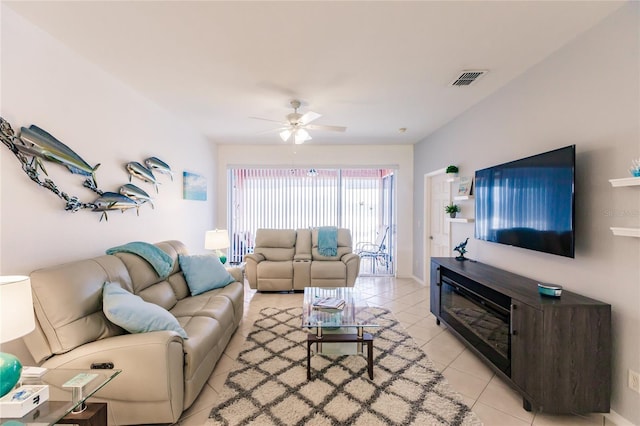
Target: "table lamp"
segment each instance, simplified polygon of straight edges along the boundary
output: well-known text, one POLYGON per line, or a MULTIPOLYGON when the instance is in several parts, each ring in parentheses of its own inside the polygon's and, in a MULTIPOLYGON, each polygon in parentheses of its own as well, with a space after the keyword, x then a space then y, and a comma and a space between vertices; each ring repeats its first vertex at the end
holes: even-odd
MULTIPOLYGON (((4 343, 21 337, 31 332, 35 327, 30 279, 26 276, 0 276, 0 343, 4 343)), ((22 365, 16 356, 0 351, 0 397, 4 396, 14 388, 21 377, 22 365)))
POLYGON ((230 247, 230 242, 227 230, 223 230, 215 229, 206 232, 205 239, 205 249, 210 250, 215 250, 219 258, 221 263, 225 264, 227 259, 226 256, 222 250, 230 247))

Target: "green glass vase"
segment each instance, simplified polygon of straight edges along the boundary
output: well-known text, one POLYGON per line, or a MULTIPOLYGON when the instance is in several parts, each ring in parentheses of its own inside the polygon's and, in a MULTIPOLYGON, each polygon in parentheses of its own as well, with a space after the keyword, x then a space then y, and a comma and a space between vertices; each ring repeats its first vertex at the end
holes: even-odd
POLYGON ((13 389, 20 378, 22 369, 22 365, 18 359, 18 358, 11 354, 0 352, 0 398, 7 394, 13 389))

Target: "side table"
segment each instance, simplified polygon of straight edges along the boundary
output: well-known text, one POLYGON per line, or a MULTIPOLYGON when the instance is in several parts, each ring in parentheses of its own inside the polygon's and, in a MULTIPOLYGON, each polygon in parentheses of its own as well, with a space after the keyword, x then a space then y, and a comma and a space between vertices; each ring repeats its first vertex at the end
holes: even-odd
POLYGON ((122 371, 115 369, 92 369, 88 370, 74 369, 62 369, 54 368, 48 370, 43 376, 35 378, 26 378, 22 379, 22 384, 45 384, 49 386, 49 399, 20 418, 0 418, 0 425, 7 423, 13 424, 20 423, 25 424, 54 425, 59 423, 66 424, 78 424, 84 426, 107 426, 107 403, 85 403, 88 399, 117 376, 122 371), (80 373, 96 375, 93 379, 76 392, 72 392, 65 384, 80 373), (75 414, 72 411, 83 405, 87 408, 75 414))

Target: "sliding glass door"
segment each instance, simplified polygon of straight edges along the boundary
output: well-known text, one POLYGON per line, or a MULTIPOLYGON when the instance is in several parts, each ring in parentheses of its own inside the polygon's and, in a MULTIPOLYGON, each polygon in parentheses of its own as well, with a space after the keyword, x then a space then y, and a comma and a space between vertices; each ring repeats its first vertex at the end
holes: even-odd
POLYGON ((393 251, 394 243, 394 221, 395 169, 383 169, 245 168, 228 169, 229 198, 229 228, 232 239, 230 258, 232 262, 240 262, 246 253, 251 253, 254 246, 255 231, 260 228, 300 228, 324 226, 336 226, 351 229, 354 247, 362 256, 361 275, 392 275, 394 271, 393 251))

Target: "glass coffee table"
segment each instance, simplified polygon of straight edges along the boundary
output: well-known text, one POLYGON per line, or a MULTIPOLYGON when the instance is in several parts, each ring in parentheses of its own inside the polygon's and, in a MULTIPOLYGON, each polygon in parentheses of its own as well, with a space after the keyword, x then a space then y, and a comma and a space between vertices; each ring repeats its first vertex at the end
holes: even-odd
POLYGON ((365 300, 357 290, 351 287, 324 288, 316 287, 305 287, 304 291, 302 321, 302 327, 310 330, 307 336, 307 380, 311 379, 310 367, 311 355, 311 348, 315 343, 316 353, 322 353, 322 343, 355 343, 357 348, 357 353, 363 354, 363 345, 367 346, 368 377, 373 380, 373 335, 364 332, 364 328, 379 327, 373 320, 373 316, 367 310, 368 306, 365 300), (314 307, 314 302, 327 297, 344 300, 344 305, 339 309, 329 309, 314 307))
MULTIPOLYGON (((23 424, 34 425, 53 425, 64 422, 69 424, 69 420, 63 419, 68 415, 75 415, 83 412, 86 406, 86 400, 116 377, 122 371, 115 369, 92 369, 88 370, 76 369, 48 369, 42 376, 35 378, 24 378, 21 383, 25 385, 49 385, 49 399, 38 406, 21 418, 0 418, 0 425, 6 424, 17 425, 23 424), (96 374, 97 376, 81 388, 67 388, 62 385, 81 373, 96 374)), ((104 420, 106 425, 106 404, 104 404, 104 420)), ((81 423, 75 419, 72 423, 81 423)))

